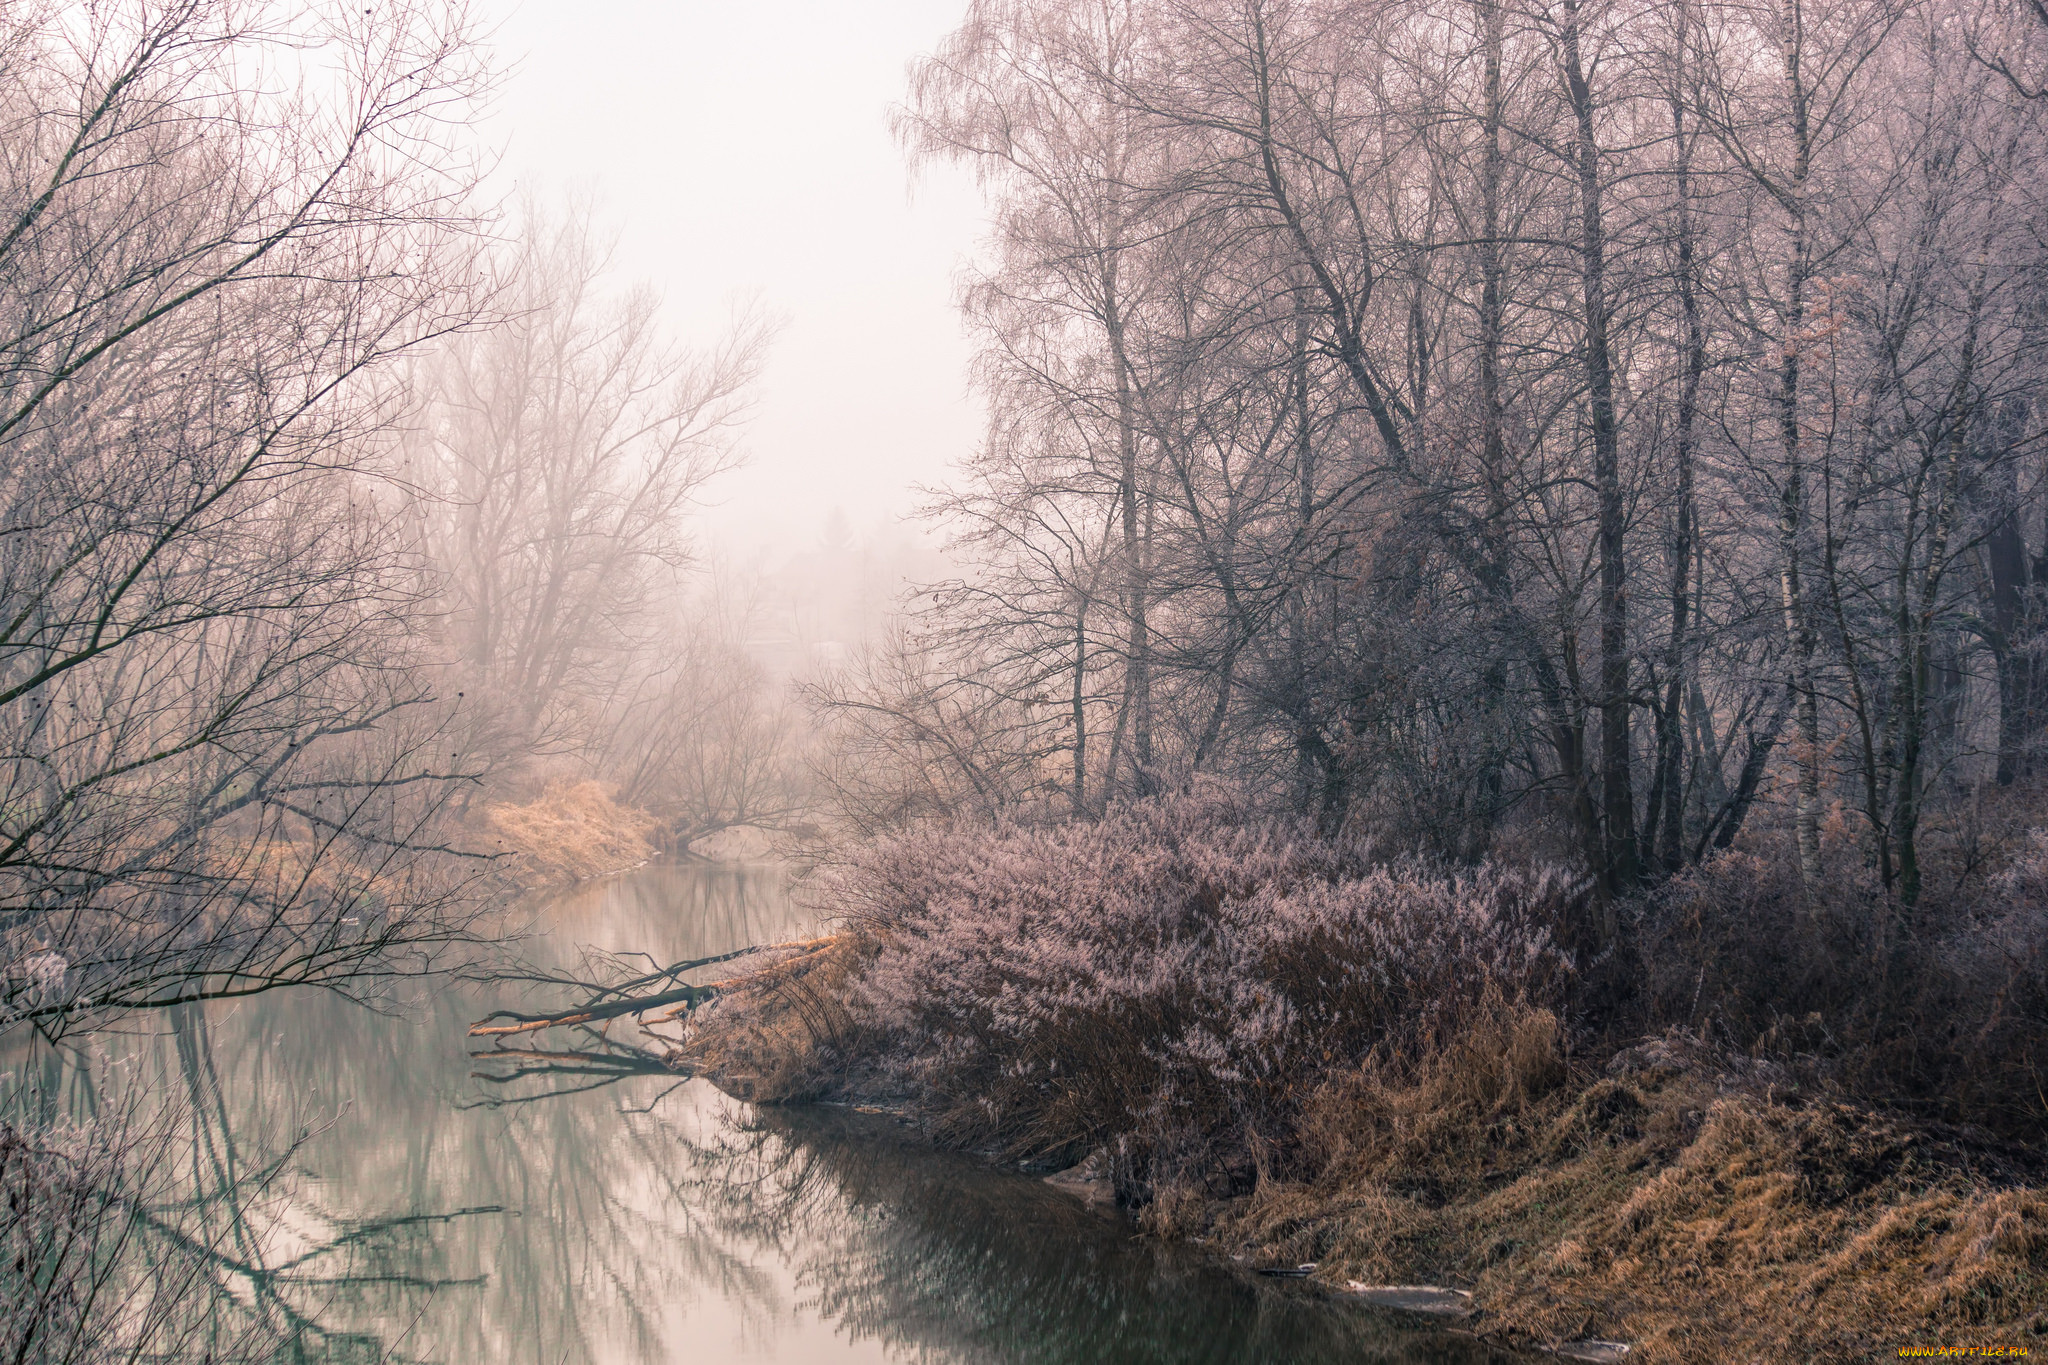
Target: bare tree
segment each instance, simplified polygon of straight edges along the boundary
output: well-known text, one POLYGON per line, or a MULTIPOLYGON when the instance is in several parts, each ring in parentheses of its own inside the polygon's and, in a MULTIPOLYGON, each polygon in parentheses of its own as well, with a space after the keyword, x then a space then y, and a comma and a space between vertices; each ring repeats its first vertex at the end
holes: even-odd
POLYGON ((380 445, 395 399, 379 377, 395 357, 477 319, 464 259, 472 165, 459 140, 463 116, 482 79, 461 14, 427 2, 334 21, 209 0, 30 14, 8 31, 0 101, 8 132, 0 163, 0 676, 0 1028, 27 1022, 51 1037, 112 1011, 314 982, 340 987, 423 966, 470 931, 464 884, 479 866, 450 850, 437 813, 466 769, 422 663, 417 563, 406 553, 380 445), (299 75, 286 94, 249 89, 247 70, 270 60, 299 75))
POLYGON ((510 316, 501 327, 453 338, 424 368, 426 415, 409 451, 408 472, 423 491, 418 506, 427 554, 441 572, 450 642, 483 703, 505 717, 507 754, 580 752, 601 740, 604 698, 651 640, 661 604, 690 555, 682 519, 708 480, 737 461, 733 438, 770 328, 758 317, 742 316, 715 349, 700 354, 677 347, 662 335, 656 297, 644 287, 610 298, 602 288, 608 254, 586 203, 554 216, 529 203, 519 233, 496 261, 497 299, 510 316))
POLYGON ((1830 0, 1827 4, 1589 1, 1537 13, 1487 3, 1161 0, 1106 9, 983 5, 914 81, 906 132, 919 155, 961 155, 985 169, 995 211, 995 264, 968 294, 994 414, 987 446, 940 507, 976 558, 976 574, 933 599, 920 629, 960 647, 917 696, 1000 695, 1012 718, 973 732, 1034 774, 1052 744, 1074 813, 1119 790, 1092 756, 1105 693, 1117 747, 1142 673, 1158 779, 1222 770, 1278 802, 1315 790, 1326 825, 1370 820, 1398 839, 1468 855, 1508 826, 1579 858, 1614 898, 1731 843, 1760 810, 1788 839, 1808 880, 1823 876, 1829 802, 1861 811, 1857 847, 1906 907, 1921 893, 1928 803, 1956 809, 1978 782, 2019 782, 2034 735, 2043 490, 2023 455, 2041 442, 2042 290, 2040 103, 2020 68, 2033 27, 1992 25, 1957 0, 1830 0), (1132 544, 1142 567, 1144 628, 1105 660, 1100 615, 1133 620, 1132 544), (1645 609, 1649 574, 1668 606, 1645 609))
MULTIPOLYGON (((975 284, 971 307, 995 343, 1017 362, 991 386, 1011 391, 1005 404, 1033 401, 1014 382, 1029 373, 1029 388, 1089 420, 1075 453, 1112 507, 1117 532, 1122 693, 1110 750, 1128 754, 1130 784, 1143 792, 1156 783, 1153 600, 1154 462, 1145 453, 1144 398, 1132 341, 1150 279, 1138 260, 1149 233, 1143 187, 1156 173, 1160 151, 1147 137, 1143 118, 1117 96, 1148 58, 1137 5, 1027 4, 1001 0, 973 6, 966 22, 940 53, 917 66, 910 104, 899 113, 898 132, 917 157, 965 160, 1001 200, 1005 229, 1003 270, 975 284)), ((1085 748, 1085 723, 1076 731, 1078 747, 1085 748)))

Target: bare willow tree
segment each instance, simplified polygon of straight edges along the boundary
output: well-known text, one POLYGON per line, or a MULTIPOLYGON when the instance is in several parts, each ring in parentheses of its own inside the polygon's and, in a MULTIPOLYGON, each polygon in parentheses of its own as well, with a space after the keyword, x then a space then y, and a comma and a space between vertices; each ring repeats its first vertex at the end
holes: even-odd
POLYGON ((26 1024, 53 1038, 107 1012, 316 982, 345 989, 424 964, 470 929, 463 884, 478 865, 450 851, 437 812, 466 767, 425 674, 418 571, 382 470, 394 398, 379 376, 396 356, 477 319, 465 258, 473 167, 461 134, 483 76, 462 13, 429 0, 332 17, 219 0, 137 1, 78 10, 9 10, 0 69, 0 606, 0 1028, 26 1024))
POLYGON ((707 480, 735 463, 734 437, 770 329, 759 316, 742 316, 716 348, 700 353, 673 345, 662 332, 656 296, 644 286, 613 298, 603 287, 609 252, 585 204, 554 215, 529 203, 520 230, 494 264, 505 325, 453 340, 423 367, 428 407, 408 453, 427 553, 442 575, 446 624, 468 685, 503 723, 506 755, 579 753, 602 741, 612 694, 638 669, 690 553, 683 520, 707 480))

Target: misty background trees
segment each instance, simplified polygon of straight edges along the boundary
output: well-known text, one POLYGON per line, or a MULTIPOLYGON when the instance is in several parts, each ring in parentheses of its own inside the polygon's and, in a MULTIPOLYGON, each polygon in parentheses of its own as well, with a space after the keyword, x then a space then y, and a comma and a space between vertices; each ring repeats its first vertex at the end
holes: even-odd
POLYGON ((0 11, 0 749, 0 1242, 0 1354, 17 1361, 260 1357, 307 1325, 264 1294, 238 1301, 242 1261, 269 1235, 258 1202, 306 1132, 228 1133, 200 1004, 300 985, 376 1000, 391 980, 472 964, 510 929, 518 895, 546 875, 491 838, 490 809, 592 780, 678 843, 728 826, 774 824, 798 810, 785 688, 754 656, 757 584, 694 579, 686 521, 707 480, 729 465, 768 327, 744 315, 704 353, 673 344, 651 294, 609 280, 601 231, 586 208, 500 213, 482 189, 489 162, 471 126, 492 74, 466 8, 427 1, 338 14, 225 0, 0 11), (86 1065, 119 1030, 176 1037, 175 1066, 155 1071, 86 1065))
POLYGON ((973 164, 992 204, 993 240, 962 300, 980 341, 991 436, 939 505, 973 571, 927 603, 885 671, 825 706, 906 774, 864 808, 1002 804, 1081 816, 1211 771, 1319 820, 1458 858, 1524 848, 1584 865, 1612 896, 1650 885, 1762 823, 1783 828, 1809 881, 1833 839, 1910 908, 1936 862, 1960 876, 2005 793, 2030 788, 2040 762, 2043 551, 2043 116, 2034 79, 2048 27, 1962 3, 1574 3, 1532 10, 1487 1, 1373 4, 984 2, 914 77, 898 128, 915 156, 973 164))
POLYGON ((433 571, 444 636, 483 748, 513 786, 597 773, 632 805, 656 811, 674 843, 729 826, 771 822, 792 808, 790 747, 767 718, 777 713, 774 691, 742 646, 749 610, 741 592, 701 587, 689 573, 703 567, 686 528, 708 482, 738 460, 734 443, 771 329, 759 316, 740 316, 711 351, 682 350, 662 330, 658 300, 644 287, 619 290, 607 278, 607 248, 587 202, 550 209, 528 202, 487 267, 503 323, 453 339, 419 365, 421 411, 406 443, 405 476, 413 484, 420 545, 433 571))
POLYGON ((1527 854, 1578 865, 1619 900, 1751 835, 1785 841, 1808 885, 1844 856, 1909 916, 1931 875, 1966 879, 2026 819, 2042 732, 2042 117, 2047 23, 1946 0, 1785 5, 1583 3, 1538 14, 1495 4, 981 4, 913 77, 897 130, 915 158, 973 165, 991 197, 991 239, 960 300, 977 337, 989 435, 928 508, 954 559, 855 544, 843 527, 777 571, 712 561, 692 523, 732 463, 774 324, 746 307, 694 349, 673 338, 652 293, 615 279, 600 215, 578 198, 481 209, 463 124, 486 75, 460 15, 427 6, 299 31, 197 0, 14 25, 7 304, 4 867, 9 1017, 59 1031, 82 1011, 381 974, 466 937, 478 887, 509 870, 485 812, 593 781, 631 827, 676 850, 734 828, 861 837, 940 818, 1080 818, 1217 773, 1264 806, 1452 860, 1527 854))

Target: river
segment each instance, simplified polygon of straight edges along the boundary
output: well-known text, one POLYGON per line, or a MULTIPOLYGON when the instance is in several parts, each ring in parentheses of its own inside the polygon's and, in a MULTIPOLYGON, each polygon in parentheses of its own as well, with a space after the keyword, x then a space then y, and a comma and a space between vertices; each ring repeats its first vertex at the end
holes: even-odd
MULTIPOLYGON (((290 1362, 611 1365, 664 1361, 1013 1363, 1088 1365, 1369 1361, 1471 1363, 1497 1358, 1474 1342, 1217 1265, 1194 1249, 1157 1244, 1038 1181, 922 1147, 890 1119, 826 1107, 751 1110, 700 1081, 565 1074, 505 1084, 478 1079, 463 1027, 499 1000, 487 990, 441 986, 377 1012, 331 994, 300 990, 185 1011, 96 1049, 62 1076, 41 1061, 43 1094, 101 1094, 122 1075, 157 1075, 192 1098, 193 1181, 235 1191, 232 1225, 217 1236, 238 1267, 239 1294, 296 1324, 290 1362)), ((565 955, 574 944, 646 952, 666 962, 794 936, 807 927, 779 870, 654 866, 559 896, 539 913, 540 947, 565 955)))

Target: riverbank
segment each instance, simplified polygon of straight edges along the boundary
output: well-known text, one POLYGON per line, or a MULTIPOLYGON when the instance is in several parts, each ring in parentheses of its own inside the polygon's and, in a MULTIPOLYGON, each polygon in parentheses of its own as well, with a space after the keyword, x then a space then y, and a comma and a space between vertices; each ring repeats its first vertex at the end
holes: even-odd
POLYGON ((1477 1331, 1540 1347, 1591 1337, 1629 1342, 1642 1361, 1865 1360, 1915 1346, 2024 1347, 2042 1342, 2048 1215, 2038 1156, 1966 1134, 1943 1133, 1843 1103, 1784 1097, 1770 1071, 1665 1038, 1630 1050, 1525 1103, 1444 1103, 1441 1091, 1414 1095, 1405 1124, 1386 1124, 1311 1180, 1263 1182, 1249 1195, 1199 1204, 1176 1221, 1226 1252, 1269 1263, 1314 1262, 1327 1282, 1444 1283, 1472 1292, 1477 1331))
POLYGON ((813 891, 842 917, 841 935, 778 953, 694 1017, 685 1059, 739 1097, 767 1103, 833 1099, 903 1112, 937 1145, 1046 1174, 1086 1162, 1144 1229, 1265 1268, 1309 1266, 1324 1286, 1434 1284, 1471 1293, 1470 1330, 1543 1349, 1589 1338, 1628 1341, 1642 1361, 1858 1360, 1911 1348, 2048 1346, 2048 1202, 2031 1057, 2041 1054, 2037 926, 2045 918, 2040 860, 2016 862, 1969 915, 1942 913, 1970 936, 1921 939, 1912 958, 1870 951, 1854 932, 1875 919, 1856 886, 1816 892, 1733 853, 1634 916, 1618 951, 1571 949, 1614 912, 1555 869, 1383 860, 1200 796, 1127 808, 1089 826, 924 832, 865 849, 813 891))
MULTIPOLYGON (((1604 1057, 1565 1057, 1553 1018, 1530 1012, 1471 1038, 1406 1088, 1377 1085, 1359 1073, 1331 1074, 1307 1112, 1299 1149, 1266 1153, 1269 1170, 1195 1169, 1169 1189, 1134 1192, 1126 1169, 1115 1183, 1141 1228, 1259 1268, 1313 1265, 1312 1279, 1339 1294, 1350 1284, 1437 1284, 1469 1291, 1473 1312, 1460 1327, 1505 1345, 1543 1349, 1590 1338, 1624 1341, 1641 1361, 1863 1360, 1913 1347, 2038 1347, 2048 1335, 2048 1171, 2031 1149, 1803 1093, 1780 1068, 1670 1035, 1604 1057)), ((944 1144, 943 1103, 888 1082, 885 1071, 845 1052, 828 1019, 857 973, 863 946, 851 935, 706 1012, 692 1039, 692 1054, 728 1094, 767 1104, 823 1099, 895 1109, 944 1144)), ((982 1147, 988 1158, 1042 1170, 998 1146, 982 1147)), ((1089 1164, 1114 1173, 1116 1154, 1104 1151, 1089 1164)))

